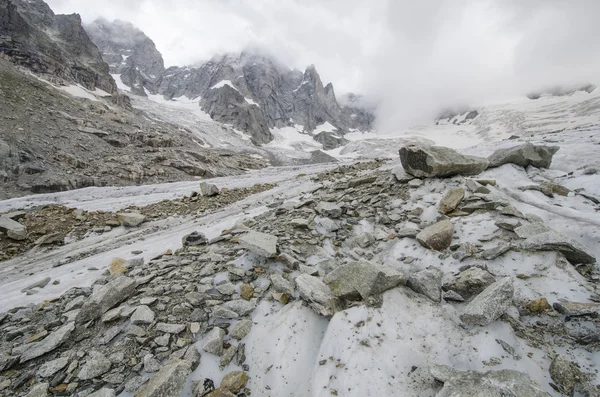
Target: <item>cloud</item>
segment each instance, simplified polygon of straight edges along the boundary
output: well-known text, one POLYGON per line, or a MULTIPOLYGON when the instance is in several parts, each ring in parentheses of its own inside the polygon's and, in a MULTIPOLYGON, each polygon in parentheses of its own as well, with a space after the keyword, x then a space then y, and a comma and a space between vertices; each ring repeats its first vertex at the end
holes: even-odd
POLYGON ((287 65, 303 70, 308 64, 315 64, 325 82, 332 81, 338 94, 350 91, 361 92, 379 101, 379 128, 384 131, 400 129, 413 122, 429 119, 443 107, 480 104, 503 99, 548 86, 600 81, 600 52, 595 51, 595 41, 600 35, 600 26, 595 19, 600 13, 600 2, 593 0, 570 2, 558 0, 431 0, 424 2, 400 0, 104 0, 47 0, 56 13, 80 13, 85 22, 100 16, 130 21, 153 39, 164 56, 167 65, 181 65, 202 62, 219 53, 240 51, 250 46, 264 48, 287 65))

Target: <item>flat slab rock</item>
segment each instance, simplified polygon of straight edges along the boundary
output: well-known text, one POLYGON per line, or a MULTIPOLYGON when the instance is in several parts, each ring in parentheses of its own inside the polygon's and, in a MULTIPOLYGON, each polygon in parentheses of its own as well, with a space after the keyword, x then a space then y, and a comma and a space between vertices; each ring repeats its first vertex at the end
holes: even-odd
POLYGON ((8 238, 15 240, 25 240, 27 237, 27 232, 25 226, 18 222, 6 216, 0 216, 0 230, 6 234, 8 238))
POLYGON ((496 150, 493 154, 488 157, 490 167, 498 167, 505 164, 510 163, 525 167, 529 166, 529 165, 540 168, 549 168, 551 164, 553 156, 561 147, 555 146, 536 145, 529 143, 524 144, 509 148, 496 150))
POLYGON ((134 397, 164 397, 179 396, 188 376, 191 372, 191 368, 190 363, 184 360, 175 359, 162 366, 161 370, 150 379, 146 386, 134 394, 134 397))
POLYGON ((124 276, 118 278, 95 290, 90 297, 86 300, 76 318, 76 322, 80 324, 100 317, 109 310, 131 296, 135 291, 137 284, 134 279, 124 276))
POLYGON ((295 279, 296 284, 299 290, 300 296, 319 314, 328 317, 343 309, 341 303, 330 289, 320 278, 306 274, 302 274, 295 279))
POLYGON ((438 146, 418 145, 410 145, 400 149, 399 153, 402 165, 405 171, 416 177, 448 177, 456 175, 476 175, 487 169, 489 163, 487 159, 475 156, 463 155, 450 148, 438 146))
POLYGON ((591 303, 571 302, 564 301, 562 302, 557 302, 553 304, 553 307, 556 311, 569 317, 574 316, 578 316, 589 315, 597 313, 600 311, 600 304, 595 303, 591 303))
POLYGON ((447 366, 439 365, 432 365, 430 368, 430 373, 435 379, 444 383, 442 390, 435 397, 503 397, 507 396, 550 397, 550 394, 543 391, 541 386, 527 374, 518 371, 505 369, 497 371, 490 371, 485 373, 474 371, 459 371, 447 366))
POLYGON ((269 258, 273 258, 277 256, 277 249, 278 237, 264 233, 253 231, 251 231, 239 237, 239 242, 241 246, 259 255, 269 258))
POLYGON ((23 363, 41 356, 54 350, 67 341, 75 329, 74 323, 70 322, 53 332, 40 342, 31 344, 31 347, 21 355, 20 362, 23 363))
POLYGON ((511 304, 514 291, 513 283, 511 278, 507 277, 496 282, 490 285, 478 295, 469 303, 460 316, 461 321, 466 324, 485 326, 498 318, 507 311, 511 304))
POLYGON ((596 262, 596 258, 587 249, 587 248, 577 242, 562 235, 554 231, 547 231, 529 237, 519 245, 522 250, 537 251, 556 251, 561 252, 570 263, 574 264, 578 264, 582 263, 587 264, 591 264, 596 262))

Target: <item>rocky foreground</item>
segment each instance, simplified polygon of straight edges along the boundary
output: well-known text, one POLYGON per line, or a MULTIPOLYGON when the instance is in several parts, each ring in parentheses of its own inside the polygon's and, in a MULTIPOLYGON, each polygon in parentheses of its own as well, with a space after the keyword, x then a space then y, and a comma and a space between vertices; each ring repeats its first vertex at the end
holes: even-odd
MULTIPOLYGON (((408 146, 399 151, 403 167, 391 170, 379 162, 342 166, 312 178, 321 187, 290 202, 274 202, 266 213, 243 220, 209 241, 200 231, 183 237, 182 244, 145 263, 142 259, 116 260, 92 288, 74 288, 55 299, 0 314, 0 392, 6 395, 43 396, 53 395, 114 396, 124 391, 137 397, 180 396, 282 396, 373 395, 428 396, 600 396, 594 359, 600 345, 597 316, 600 305, 595 251, 549 227, 539 216, 522 212, 497 180, 488 177, 496 166, 516 171, 549 167, 558 148, 525 144, 496 152, 488 158, 462 155, 446 147, 408 146), (315 354, 302 347, 317 337, 315 354)), ((549 200, 579 200, 593 206, 596 199, 547 180, 539 184, 514 186, 549 200)), ((213 186, 204 185, 202 195, 218 194, 213 186)))

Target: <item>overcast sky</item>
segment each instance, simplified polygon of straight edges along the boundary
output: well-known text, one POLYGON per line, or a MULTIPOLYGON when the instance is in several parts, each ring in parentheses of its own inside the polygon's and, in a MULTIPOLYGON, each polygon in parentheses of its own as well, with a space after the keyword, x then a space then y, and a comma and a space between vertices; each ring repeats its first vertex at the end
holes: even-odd
POLYGON ((218 53, 239 51, 250 46, 264 47, 288 65, 302 70, 309 64, 315 64, 325 83, 331 81, 338 94, 350 91, 361 92, 381 100, 381 119, 391 126, 429 116, 441 107, 468 104, 476 105, 512 97, 543 86, 600 81, 600 53, 597 42, 600 37, 600 1, 592 0, 343 0, 46 0, 56 13, 78 13, 88 22, 99 16, 130 21, 153 39, 169 66, 191 64, 206 60, 218 53))

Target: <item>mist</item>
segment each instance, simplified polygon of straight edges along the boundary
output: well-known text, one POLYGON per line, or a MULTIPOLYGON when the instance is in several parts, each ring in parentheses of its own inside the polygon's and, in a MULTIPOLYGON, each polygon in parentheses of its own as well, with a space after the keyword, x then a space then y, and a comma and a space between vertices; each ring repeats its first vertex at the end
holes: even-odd
POLYGON ((600 54, 595 47, 600 34, 600 25, 596 20, 600 12, 600 2, 589 0, 570 2, 558 0, 431 0, 427 2, 396 0, 328 0, 252 0, 150 0, 136 1, 106 0, 100 3, 90 0, 47 0, 56 13, 80 13, 85 24, 100 16, 129 21, 141 29, 155 42, 167 65, 193 65, 207 60, 216 54, 241 51, 250 47, 263 49, 290 67, 302 70, 309 64, 315 64, 324 82, 333 82, 337 95, 349 92, 361 93, 370 101, 378 103, 378 132, 395 131, 414 123, 429 122, 442 108, 476 106, 509 99, 548 87, 599 82, 600 78, 600 54))

